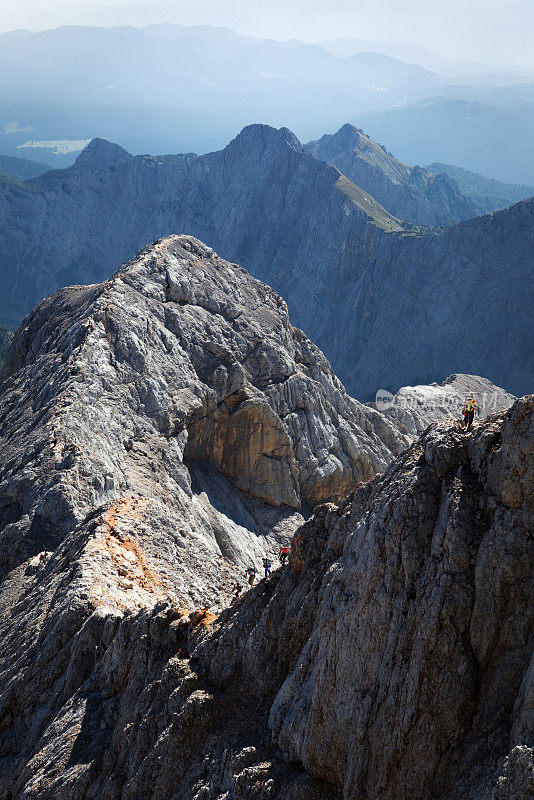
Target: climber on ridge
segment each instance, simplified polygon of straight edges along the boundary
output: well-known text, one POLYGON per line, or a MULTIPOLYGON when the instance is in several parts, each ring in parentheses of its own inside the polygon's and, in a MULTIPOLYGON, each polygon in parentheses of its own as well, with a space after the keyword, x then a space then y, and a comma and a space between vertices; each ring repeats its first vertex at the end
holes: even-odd
POLYGON ((469 431, 475 415, 478 411, 477 401, 473 397, 466 399, 464 404, 462 413, 464 418, 464 424, 465 428, 469 431))
POLYGON ((282 566, 284 566, 286 560, 289 556, 290 552, 290 547, 288 546, 284 546, 280 548, 278 555, 280 561, 282 566))
POLYGON ((247 577, 249 585, 253 586, 256 576, 256 571, 255 567, 249 567, 245 572, 245 576, 247 577))
POLYGON ((240 595, 243 588, 243 587, 239 582, 235 582, 232 586, 232 590, 231 590, 233 595, 235 599, 239 598, 240 595))
POLYGON ((262 560, 263 566, 265 573, 265 579, 269 579, 271 576, 271 572, 272 562, 268 557, 264 557, 262 560))

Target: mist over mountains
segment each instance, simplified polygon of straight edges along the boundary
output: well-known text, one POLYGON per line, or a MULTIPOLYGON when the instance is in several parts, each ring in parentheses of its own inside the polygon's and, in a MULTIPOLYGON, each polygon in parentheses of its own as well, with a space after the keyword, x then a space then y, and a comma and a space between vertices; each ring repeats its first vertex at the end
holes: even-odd
POLYGON ((534 140, 534 124, 530 110, 523 115, 516 107, 502 108, 473 101, 434 97, 365 117, 364 122, 365 128, 373 138, 386 143, 401 159, 411 162, 427 163, 433 161, 444 161, 506 182, 523 183, 534 183, 534 173, 531 147, 534 140), (432 155, 438 151, 443 155, 438 159, 432 155))
POLYGON ((534 130, 534 95, 529 76, 487 69, 478 74, 469 66, 458 72, 414 47, 391 48, 376 42, 308 44, 294 39, 286 42, 240 35, 229 29, 204 26, 152 25, 139 29, 128 27, 113 28, 65 27, 39 32, 15 31, 0 35, 0 72, 10 78, 0 83, 0 152, 52 162, 56 166, 67 166, 88 140, 100 136, 116 141, 134 153, 203 152, 220 148, 245 125, 257 122, 289 127, 304 141, 315 138, 351 119, 356 121, 396 154, 410 163, 447 162, 510 182, 534 182, 530 144, 534 130))

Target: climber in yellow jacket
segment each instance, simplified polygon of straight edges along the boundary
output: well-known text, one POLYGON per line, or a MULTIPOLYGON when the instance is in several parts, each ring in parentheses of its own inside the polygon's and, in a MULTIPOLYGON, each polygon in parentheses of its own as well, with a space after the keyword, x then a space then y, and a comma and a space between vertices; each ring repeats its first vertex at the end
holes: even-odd
POLYGON ((476 399, 472 398, 469 398, 465 401, 462 413, 464 418, 464 425, 467 430, 470 430, 474 417, 478 412, 478 407, 476 399))

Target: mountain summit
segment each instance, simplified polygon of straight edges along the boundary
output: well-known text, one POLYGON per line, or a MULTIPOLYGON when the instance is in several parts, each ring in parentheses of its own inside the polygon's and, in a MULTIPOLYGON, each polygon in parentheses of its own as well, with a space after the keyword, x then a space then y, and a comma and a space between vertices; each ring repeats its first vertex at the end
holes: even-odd
POLYGON ((443 175, 435 175, 419 167, 410 167, 394 158, 386 149, 371 139, 361 130, 350 124, 345 124, 338 132, 307 144, 305 148, 316 157, 335 166, 354 183, 363 188, 395 216, 419 225, 431 225, 448 226, 477 215, 478 211, 476 205, 461 193, 454 181, 443 175))
POLYGON ((9 352, 0 386, 3 465, 0 474, 1 571, 13 569, 40 550, 53 550, 88 514, 105 521, 110 505, 136 503, 160 533, 139 543, 150 569, 157 569, 163 552, 172 552, 174 591, 182 591, 181 602, 214 603, 227 592, 230 576, 245 568, 252 553, 260 558, 263 548, 272 552, 302 521, 299 509, 344 496, 359 482, 380 471, 409 440, 379 413, 349 398, 320 351, 297 329, 291 327, 284 301, 272 290, 192 237, 173 235, 145 249, 102 284, 67 288, 42 302, 24 321, 9 352), (27 487, 23 475, 33 477, 27 487))
POLYGON ((74 166, 76 170, 85 169, 101 169, 111 166, 115 166, 126 161, 132 160, 133 156, 120 146, 105 139, 101 138, 93 138, 86 146, 77 157, 74 166))

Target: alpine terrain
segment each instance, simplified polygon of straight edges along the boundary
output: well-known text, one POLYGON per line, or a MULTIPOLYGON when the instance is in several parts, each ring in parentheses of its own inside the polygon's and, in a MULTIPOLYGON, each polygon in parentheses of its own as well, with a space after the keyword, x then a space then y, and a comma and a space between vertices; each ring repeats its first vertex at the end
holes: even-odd
POLYGON ((41 302, 23 321, 7 354, 0 386, 0 796, 8 800, 298 800, 526 800, 531 796, 533 767, 534 515, 534 396, 516 399, 474 375, 454 375, 443 385, 402 390, 409 396, 437 397, 438 417, 449 396, 483 390, 494 393, 496 406, 468 432, 451 419, 425 426, 426 403, 412 409, 412 429, 394 413, 383 413, 350 398, 320 351, 289 320, 285 302, 271 289, 191 236, 179 235, 154 241, 102 283, 64 288, 41 302), (246 583, 242 573, 291 544, 290 560, 230 603, 231 582, 246 583))
POLYGON ((375 198, 395 216, 419 225, 429 225, 446 226, 476 216, 479 211, 471 199, 463 195, 455 182, 443 174, 433 174, 420 167, 410 167, 397 160, 380 145, 373 141, 361 130, 347 123, 336 133, 307 144, 306 149, 321 160, 334 165, 348 178, 375 198))
MULTIPOLYGON (((14 328, 39 300, 66 284, 99 282, 148 241, 178 232, 194 235, 214 247, 224 257, 238 262, 285 297, 293 321, 320 345, 349 391, 363 400, 373 400, 378 389, 396 390, 407 384, 426 384, 457 372, 480 374, 517 396, 529 391, 534 368, 532 315, 534 231, 534 200, 527 200, 495 213, 466 220, 447 229, 421 228, 401 219, 338 169, 312 156, 289 130, 253 124, 242 131, 224 150, 202 156, 133 156, 118 146, 101 139, 92 140, 69 169, 51 171, 20 186, 0 186, 0 278, 5 289, 0 304, 0 320, 14 328)), ((469 214, 470 203, 450 180, 405 168, 365 138, 365 147, 381 160, 375 171, 363 157, 351 158, 374 191, 390 192, 394 209, 412 207, 449 221, 469 214), (393 202, 395 186, 399 187, 398 206, 393 202)), ((349 128, 348 137, 363 141, 364 136, 349 128)))

